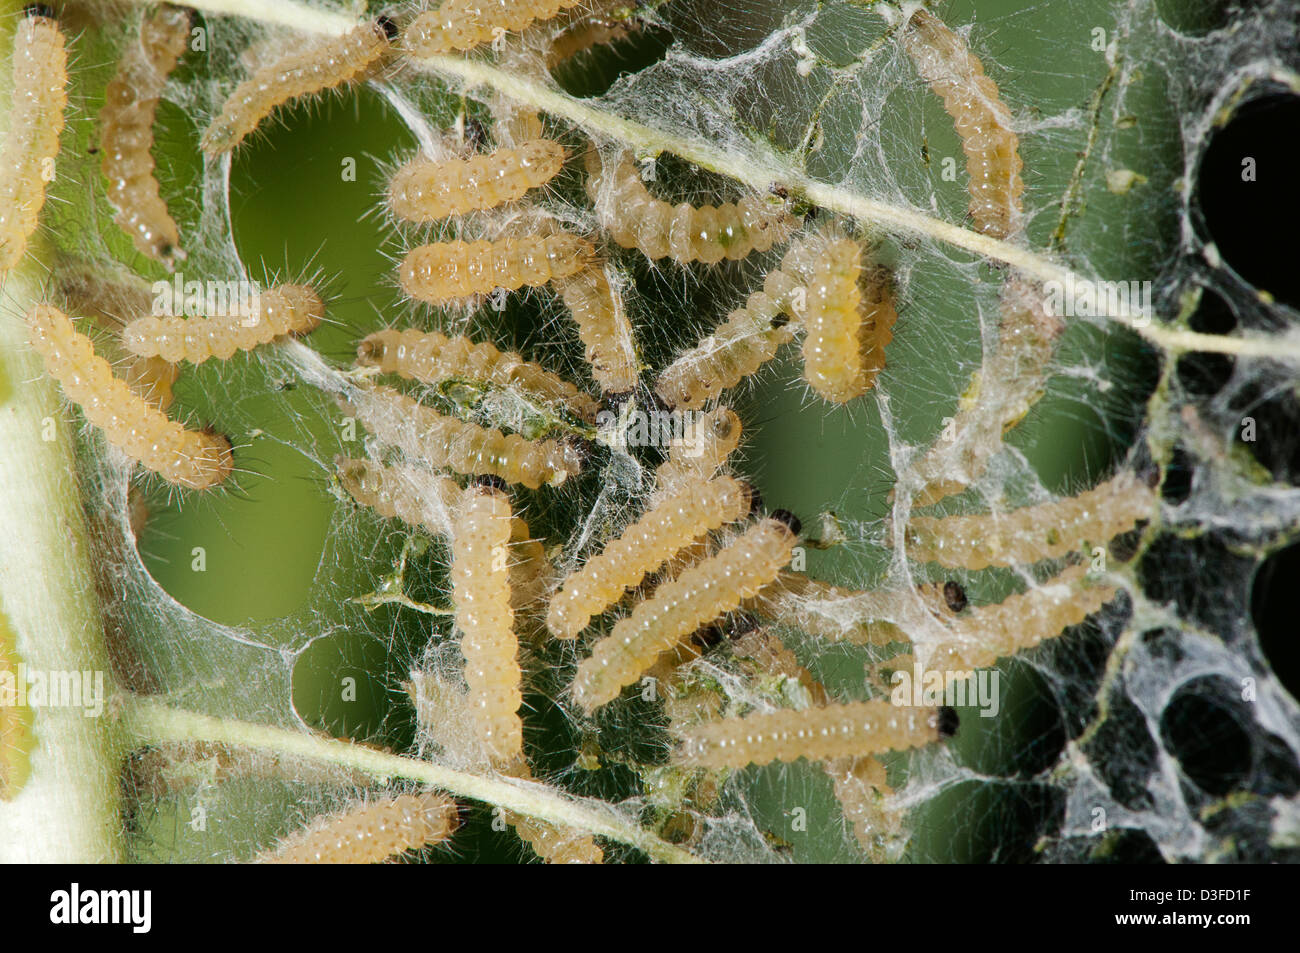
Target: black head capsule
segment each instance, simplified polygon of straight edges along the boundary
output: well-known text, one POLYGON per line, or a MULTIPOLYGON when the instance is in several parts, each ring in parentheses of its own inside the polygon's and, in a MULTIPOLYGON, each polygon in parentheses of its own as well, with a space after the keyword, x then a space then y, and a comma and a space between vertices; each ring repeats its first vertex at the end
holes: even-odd
POLYGON ((603 409, 611 411, 617 414, 623 406, 632 396, 633 392, 629 390, 620 392, 611 392, 603 395, 603 409))
POLYGON ((763 500, 761 494, 757 488, 750 484, 746 484, 749 494, 750 503, 749 512, 752 515, 757 515, 762 512, 763 504, 763 500))
POLYGON ((793 535, 798 536, 802 529, 802 523, 794 514, 787 510, 779 509, 774 511, 770 514, 770 518, 777 520, 785 524, 789 529, 793 535))
POLYGON ((23 9, 23 16, 27 18, 43 18, 53 20, 57 19, 56 13, 52 7, 44 4, 28 4, 23 9))
POLYGON ((395 21, 387 15, 383 15, 378 18, 376 22, 377 27, 386 37, 390 42, 396 39, 399 33, 398 27, 395 21))
POLYGON ((955 708, 948 706, 942 706, 938 709, 937 722, 937 729, 941 737, 948 738, 955 736, 960 725, 960 718, 955 708))
POLYGON ((957 614, 962 611, 968 606, 968 598, 962 586, 954 580, 946 581, 943 588, 944 598, 950 610, 957 614))
POLYGON ((480 487, 494 489, 502 491, 506 491, 508 486, 505 480, 498 475, 480 475, 474 478, 473 484, 480 487))

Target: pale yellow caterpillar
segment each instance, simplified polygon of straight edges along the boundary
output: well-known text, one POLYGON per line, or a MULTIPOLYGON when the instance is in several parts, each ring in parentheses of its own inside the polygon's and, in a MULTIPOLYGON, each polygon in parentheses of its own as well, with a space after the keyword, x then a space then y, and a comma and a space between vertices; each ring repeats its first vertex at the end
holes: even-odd
POLYGON ((548 68, 552 68, 578 54, 595 47, 614 43, 628 36, 640 27, 637 22, 629 18, 621 21, 593 20, 582 21, 566 29, 555 37, 546 47, 546 60, 548 68))
POLYGON ((912 502, 916 506, 928 505, 965 489, 984 472, 990 459, 1003 447, 1002 434, 1018 424, 1043 394, 1056 342, 1065 328, 1062 320, 1047 312, 1042 296, 1032 284, 1018 277, 1008 278, 1001 297, 1002 314, 997 344, 962 396, 957 410, 939 440, 909 469, 922 486, 912 502))
POLYGON ((1118 591, 1114 586, 1088 582, 1085 565, 1070 567, 1057 576, 1022 594, 1014 595, 998 604, 972 608, 948 622, 953 636, 934 647, 928 655, 927 670, 964 673, 992 665, 999 659, 1035 647, 1043 641, 1060 635, 1067 628, 1081 622, 1114 598, 1118 591))
POLYGON ((236 87, 204 134, 201 144, 202 150, 211 157, 235 148, 277 107, 298 98, 355 81, 372 68, 386 53, 396 27, 385 17, 359 26, 340 36, 318 40, 256 70, 252 76, 236 87))
POLYGON ((1158 505, 1158 496, 1131 471, 1123 471, 1112 479, 1074 497, 1025 507, 1003 513, 941 517, 913 516, 906 530, 907 556, 919 562, 932 561, 949 568, 983 569, 989 566, 1011 566, 1055 558, 1086 548, 1085 543, 1103 544, 1153 515, 1158 505))
POLYGON ((455 157, 440 161, 419 157, 403 165, 391 179, 388 192, 390 209, 398 218, 419 223, 428 223, 475 210, 486 210, 520 199, 531 189, 545 185, 562 169, 566 150, 558 143, 544 138, 524 141, 518 148, 501 147, 490 154, 461 158, 455 157))
MULTIPOLYGON (((795 293, 803 287, 802 281, 788 271, 784 262, 782 267, 768 273, 762 290, 749 295, 744 307, 732 311, 716 329, 662 372, 655 386, 656 395, 672 410, 697 410, 722 392, 757 372, 763 365, 774 358, 779 348, 793 338, 797 326, 781 319, 790 306, 795 293)), ((796 246, 786 257, 803 253, 803 246, 796 246)))
POLYGON ((436 535, 444 534, 447 528, 445 524, 430 518, 430 512, 449 514, 459 499, 460 487, 450 477, 425 472, 404 463, 385 467, 367 460, 339 457, 334 461, 340 483, 357 502, 374 510, 386 519, 396 517, 411 527, 421 527, 436 535))
POLYGON ((517 517, 512 522, 510 564, 510 581, 511 605, 515 612, 518 626, 520 613, 534 608, 543 603, 551 581, 552 566, 541 540, 533 538, 527 522, 517 517))
POLYGON ((53 178, 67 102, 67 57, 64 37, 55 21, 42 15, 24 17, 15 30, 12 60, 13 92, 7 137, 0 154, 0 276, 14 267, 24 254, 46 199, 46 186, 53 178))
POLYGON ((729 407, 719 406, 707 413, 693 417, 682 440, 672 442, 668 449, 668 458, 656 470, 656 488, 651 498, 653 506, 666 494, 674 492, 683 485, 691 482, 710 479, 726 462, 739 445, 744 430, 738 417, 729 407))
POLYGON ((836 704, 796 711, 763 712, 697 725, 682 732, 682 744, 676 760, 686 767, 743 768, 750 764, 763 765, 773 761, 792 762, 802 757, 812 761, 861 756, 918 747, 938 741, 955 732, 955 711, 943 709, 894 706, 888 699, 868 701, 836 704))
POLYGON ((584 630, 591 619, 622 598, 627 590, 636 586, 650 573, 691 543, 713 530, 743 517, 750 509, 751 493, 746 485, 728 476, 722 476, 705 483, 684 485, 667 495, 567 579, 551 601, 547 619, 548 628, 557 638, 572 639, 584 630))
POLYGON ((374 386, 358 390, 351 399, 342 401, 344 408, 363 423, 380 442, 397 448, 437 469, 447 468, 466 476, 492 475, 535 490, 543 485, 558 485, 581 470, 581 455, 574 445, 553 439, 532 440, 445 416, 390 388, 374 386))
POLYGON ((142 20, 138 40, 129 44, 115 76, 107 86, 104 105, 99 114, 103 172, 108 182, 108 198, 118 210, 114 220, 142 253, 173 269, 174 260, 187 257, 180 247, 179 230, 159 192, 151 150, 154 141, 153 128, 157 106, 169 76, 185 50, 190 36, 190 12, 185 9, 164 5, 142 20))
POLYGON ((385 796, 336 814, 320 818, 308 827, 285 838, 274 848, 255 859, 256 863, 281 864, 371 864, 384 862, 406 851, 445 841, 459 824, 456 802, 442 793, 422 793, 413 795, 385 796))
POLYGON ((596 401, 569 382, 538 365, 524 360, 515 352, 502 352, 489 342, 474 342, 466 337, 449 337, 437 332, 388 329, 367 336, 357 348, 357 365, 378 367, 383 373, 393 373, 431 385, 458 379, 485 381, 503 388, 516 388, 539 400, 561 404, 583 420, 594 422, 598 407, 596 401))
POLYGON ((406 52, 415 57, 424 57, 456 51, 466 51, 489 42, 502 33, 522 30, 535 22, 552 19, 561 11, 579 5, 583 0, 445 0, 438 8, 420 14, 408 25, 403 38, 403 45, 406 52))
POLYGON ((792 557, 800 523, 788 513, 779 511, 755 524, 739 538, 712 557, 682 573, 680 577, 659 587, 651 598, 636 605, 631 615, 619 621, 608 636, 595 645, 592 656, 580 663, 572 690, 575 701, 588 713, 617 697, 623 687, 631 684, 655 662, 659 655, 715 619, 735 609, 773 580, 792 557))
POLYGON ((0 800, 12 800, 25 784, 31 772, 30 755, 35 746, 35 739, 32 733, 32 708, 27 705, 20 705, 17 695, 21 659, 18 654, 15 634, 8 624, 4 615, 0 612, 0 800))
POLYGON ((584 357, 591 369, 592 376, 604 394, 628 394, 637 386, 640 370, 632 329, 619 296, 615 293, 603 268, 594 264, 588 269, 558 281, 556 286, 578 329, 579 338, 584 346, 584 357))
POLYGON ((460 632, 472 716, 482 749, 495 766, 507 765, 522 757, 521 678, 510 591, 508 558, 513 516, 507 494, 492 486, 473 485, 464 490, 453 517, 451 570, 456 629, 460 632))
POLYGON ((159 357, 171 363, 187 362, 199 364, 213 357, 224 360, 241 350, 251 350, 258 346, 289 335, 304 335, 319 326, 324 314, 324 305, 319 295, 309 286, 284 283, 256 294, 256 304, 246 316, 238 313, 219 317, 144 316, 129 322, 122 332, 123 345, 132 353, 144 357, 159 357))
POLYGON ((684 202, 674 206, 650 195, 628 153, 620 156, 611 170, 594 151, 587 152, 587 191, 595 206, 602 225, 617 244, 625 248, 636 248, 652 260, 669 257, 682 264, 698 260, 709 265, 725 259, 738 260, 755 251, 763 252, 789 237, 800 223, 784 205, 774 207, 761 198, 748 196, 734 203, 696 207, 684 202), (610 194, 602 195, 608 187, 610 194))
POLYGON ((68 317, 50 305, 36 305, 27 315, 30 342, 43 358, 48 374, 60 383, 68 399, 80 405, 87 420, 104 432, 106 439, 130 457, 174 484, 194 489, 206 489, 221 483, 234 468, 229 440, 218 435, 187 430, 130 390, 126 383, 114 377, 107 362, 95 354, 90 340, 76 331, 68 317))
POLYGON ((563 278, 581 271, 593 259, 594 247, 586 240, 565 231, 553 235, 509 237, 495 241, 454 241, 417 246, 406 255, 399 267, 399 283, 405 292, 418 300, 438 304, 488 293, 498 288, 512 291, 524 286, 537 287, 557 278, 563 278))
POLYGON ((507 818, 518 834, 542 860, 549 864, 602 864, 603 852, 590 834, 559 829, 549 824, 525 816, 510 814, 507 818))
POLYGON ((915 63, 918 72, 943 101, 945 109, 953 119, 965 153, 970 181, 970 213, 976 230, 1004 239, 1019 231, 1022 214, 1021 201, 1024 185, 1020 175, 1022 167, 1017 134, 1011 128, 1011 113, 999 97, 997 86, 985 73, 983 66, 961 37, 923 8, 914 13, 903 33, 903 45, 915 63))

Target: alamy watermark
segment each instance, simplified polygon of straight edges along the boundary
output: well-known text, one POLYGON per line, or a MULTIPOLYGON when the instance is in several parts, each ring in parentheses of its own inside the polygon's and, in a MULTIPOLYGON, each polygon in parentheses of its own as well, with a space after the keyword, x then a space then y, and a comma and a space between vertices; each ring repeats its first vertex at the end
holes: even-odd
POLYGON ((709 415, 699 411, 635 410, 629 401, 616 413, 610 410, 601 410, 597 416, 597 426, 610 434, 609 442, 621 448, 635 447, 680 448, 683 455, 689 458, 696 458, 702 455, 707 444, 706 419, 709 415))
POLYGON ((1055 317, 1102 317, 1126 319, 1135 327, 1147 327, 1154 315, 1151 281, 1098 281, 1076 278, 1070 273, 1064 282, 1051 280, 1044 283, 1044 305, 1048 314, 1055 317))
POLYGON ((208 280, 187 282, 179 271, 169 280, 157 280, 151 287, 153 298, 151 309, 154 317, 178 316, 201 317, 238 317, 243 328, 257 326, 261 315, 260 300, 261 288, 257 282, 246 280, 224 281, 208 280))
POLYGON ((891 674, 892 691, 890 695, 891 703, 897 706, 936 707, 943 705, 954 707, 979 707, 981 717, 995 717, 1000 709, 1000 673, 996 670, 956 671, 922 670, 920 663, 914 663, 912 672, 899 669, 891 674))
POLYGON ((96 718, 104 711, 104 671, 34 670, 19 662, 16 671, 6 668, 0 669, 0 708, 26 707, 35 708, 81 708, 85 717, 96 718))

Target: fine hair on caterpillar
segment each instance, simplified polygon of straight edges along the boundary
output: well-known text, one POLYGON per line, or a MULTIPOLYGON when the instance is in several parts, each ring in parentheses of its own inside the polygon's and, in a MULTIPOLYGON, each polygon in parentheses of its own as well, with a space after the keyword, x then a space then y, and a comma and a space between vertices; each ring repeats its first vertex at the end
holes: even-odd
POLYGON ((99 115, 102 169, 107 182, 109 199, 118 210, 114 220, 131 237, 138 251, 164 264, 170 272, 176 259, 185 259, 177 225, 160 193, 151 153, 156 110, 168 77, 186 49, 190 34, 190 11, 164 4, 141 21, 138 37, 129 41, 115 76, 106 89, 104 105, 99 115))
POLYGON ((415 299, 434 304, 442 304, 489 293, 499 288, 510 292, 524 286, 535 287, 579 273, 593 260, 594 247, 585 239, 565 231, 547 235, 508 237, 492 241, 455 241, 421 245, 409 251, 399 265, 398 276, 401 289, 415 299))
POLYGON ((522 30, 537 21, 550 20, 562 11, 579 5, 583 0, 497 0, 488 6, 473 0, 444 0, 437 8, 420 14, 407 27, 402 38, 402 48, 410 55, 417 57, 469 50, 492 41, 501 33, 522 30))
POLYGON ((0 182, 0 279, 23 258, 45 204, 47 183, 54 180, 60 137, 64 126, 68 77, 65 39, 56 21, 37 10, 20 20, 14 34, 12 61, 12 105, 6 137, 0 148, 0 167, 6 171, 0 182))
POLYGON ((529 139, 515 148, 504 146, 489 154, 463 158, 453 157, 439 161, 420 156, 402 165, 393 176, 388 187, 388 206, 398 218, 417 223, 429 223, 473 211, 490 209, 522 198, 528 191, 545 185, 561 170, 566 154, 560 143, 545 139, 529 139))
POLYGON ((405 852, 445 841, 460 823, 456 802, 442 793, 421 793, 396 796, 383 796, 311 822, 306 828, 288 835, 273 848, 255 858, 254 863, 285 864, 370 864, 386 862, 405 852))

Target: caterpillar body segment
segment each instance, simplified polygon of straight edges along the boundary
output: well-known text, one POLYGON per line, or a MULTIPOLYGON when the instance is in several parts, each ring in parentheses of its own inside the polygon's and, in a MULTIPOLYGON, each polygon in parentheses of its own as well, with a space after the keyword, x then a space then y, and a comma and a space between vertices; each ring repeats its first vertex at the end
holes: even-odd
POLYGON ((724 259, 739 260, 755 251, 762 252, 787 239, 800 224, 785 207, 774 207, 762 198, 748 196, 734 203, 696 207, 684 202, 675 206, 651 196, 628 153, 607 165, 593 150, 586 154, 587 190, 603 226, 617 244, 625 248, 636 248, 653 261, 669 257, 683 265, 697 260, 710 265, 724 259))
POLYGON ((1056 343, 1065 329, 1061 319, 1048 313, 1042 294, 1022 277, 1009 278, 1003 288, 998 341, 963 395, 951 422, 952 439, 940 439, 911 467, 908 475, 919 482, 920 488, 913 499, 913 506, 927 506, 964 490, 983 474, 991 458, 1003 448, 1003 434, 1021 421, 1044 392, 1056 343))
POLYGON ((123 328, 122 339, 127 351, 142 357, 157 357, 172 363, 184 361, 198 365, 213 357, 224 360, 241 350, 247 351, 285 336, 307 334, 320 325, 324 315, 324 303, 314 289, 304 285, 284 284, 259 292, 250 314, 214 317, 144 316, 131 321, 123 328))
POLYGON ((595 400, 572 384, 537 364, 525 361, 515 352, 502 352, 489 342, 475 342, 466 337, 448 337, 440 333, 390 329, 369 335, 358 345, 357 365, 378 367, 383 373, 392 373, 430 385, 461 378, 488 382, 503 388, 517 388, 536 399, 563 405, 582 420, 594 422, 598 408, 595 400))
POLYGON ((778 518, 767 517, 755 524, 729 546, 657 589, 653 596, 635 607, 630 615, 616 624, 610 635, 597 643, 591 656, 579 665, 572 691, 575 700, 588 714, 617 697, 624 686, 634 683, 660 656, 706 624, 731 611, 771 582, 790 560, 798 537, 789 525, 778 518))
POLYGON ((1001 603, 969 609, 948 623, 952 635, 930 649, 925 669, 969 674, 976 669, 991 666, 998 660, 1035 647, 1045 640, 1059 636, 1068 628, 1080 623, 1115 598, 1118 592, 1115 586, 1087 581, 1085 565, 1072 567, 1044 583, 1024 593, 1009 597, 1001 603))
POLYGON ((551 601, 547 621, 552 634, 561 639, 575 638, 594 617, 622 598, 627 590, 639 584, 646 576, 688 545, 711 531, 741 518, 750 511, 751 497, 748 487, 731 477, 723 476, 702 484, 686 485, 662 500, 568 578, 551 601))
POLYGON ((164 4, 142 20, 138 41, 130 44, 120 63, 117 74, 107 87, 104 105, 99 115, 103 173, 108 183, 108 198, 118 210, 114 220, 143 254, 173 269, 175 260, 187 257, 180 247, 179 229, 160 193, 151 151, 154 140, 153 128, 157 107, 169 76, 186 49, 190 36, 190 11, 164 4))
POLYGON ((406 464, 385 467, 365 459, 339 457, 335 458, 335 468, 341 485, 359 504, 369 507, 385 518, 397 518, 411 527, 421 527, 436 535, 447 534, 451 515, 458 502, 461 490, 454 480, 444 475, 430 473, 406 464))
POLYGON ((738 768, 777 761, 789 763, 804 757, 810 761, 865 756, 893 750, 906 750, 939 741, 950 732, 940 709, 896 706, 886 699, 836 704, 796 711, 784 710, 719 720, 683 730, 677 762, 687 767, 738 768))
POLYGON ((728 407, 720 406, 707 413, 694 417, 683 440, 672 442, 668 449, 668 458, 656 470, 656 488, 651 497, 652 505, 656 505, 664 496, 691 482, 711 479, 738 447, 743 434, 743 427, 737 415, 728 407))
POLYGON ((638 383, 641 367, 636 351, 635 339, 620 296, 615 292, 603 267, 594 266, 556 282, 556 286, 576 325, 584 350, 584 357, 591 369, 592 376, 604 394, 624 394, 633 391, 638 383))
POLYGON ((920 561, 932 561, 949 568, 983 569, 992 566, 1010 566, 1057 558, 1084 548, 1086 542, 1101 545, 1153 515, 1158 507, 1158 496, 1131 471, 1123 471, 1112 479, 1074 497, 1025 507, 1005 513, 938 517, 913 516, 906 531, 908 557, 920 561))
POLYGON ((466 661, 465 678, 469 688, 470 706, 479 740, 488 759, 495 765, 511 764, 522 757, 521 676, 510 589, 508 558, 513 516, 508 498, 501 490, 473 484, 464 491, 454 514, 451 573, 456 628, 461 634, 461 649, 466 661))
POLYGON ((359 26, 341 36, 322 39, 263 66, 236 87, 204 134, 201 145, 204 154, 214 156, 235 148, 268 116, 278 107, 299 98, 356 81, 368 72, 387 53, 390 43, 389 26, 385 20, 376 20, 359 26))
POLYGON ((12 106, 7 134, 0 155, 0 276, 14 267, 25 253, 45 202, 47 183, 53 180, 67 101, 67 57, 65 39, 56 21, 42 15, 25 16, 15 28, 12 58, 12 106))
POLYGON ((581 470, 581 458, 575 446, 552 439, 529 440, 516 434, 505 435, 498 431, 443 415, 390 388, 375 386, 359 390, 349 399, 342 400, 342 406, 365 425, 380 442, 400 449, 410 457, 420 459, 435 469, 446 468, 468 476, 497 476, 509 483, 536 489, 544 485, 558 485, 581 470))
POLYGON ((965 153, 970 181, 970 213, 975 229, 1005 240, 1020 231, 1022 215, 1021 199, 1024 189, 1018 136, 1011 127, 1011 113, 1000 98, 998 88, 963 39, 925 9, 914 13, 903 33, 903 44, 920 74, 942 100, 946 111, 953 119, 965 153))
POLYGON ((456 803, 443 794, 425 793, 392 797, 382 797, 340 813, 319 819, 307 828, 285 838, 272 850, 258 857, 254 862, 274 864, 368 864, 385 862, 406 851, 445 841, 459 824, 456 803))
POLYGON ((565 150, 558 142, 541 138, 525 141, 518 148, 502 147, 490 154, 463 158, 456 157, 440 161, 419 157, 403 165, 392 178, 388 190, 389 206, 395 215, 410 222, 429 223, 472 211, 492 209, 521 198, 531 189, 542 187, 559 173, 565 160, 565 150))
POLYGON ((399 267, 399 282, 405 292, 418 300, 439 304, 489 293, 498 288, 512 291, 524 286, 537 287, 581 271, 594 257, 594 249, 590 242, 571 233, 558 232, 553 235, 510 237, 494 241, 454 241, 417 246, 406 255, 399 267))
POLYGON ((541 540, 532 537, 528 523, 517 516, 512 522, 511 538, 510 569, 511 604, 518 620, 521 613, 529 612, 545 602, 546 594, 550 586, 553 567, 541 540))
POLYGON ((459 51, 467 51, 490 42, 503 33, 519 31, 538 21, 550 20, 563 11, 579 5, 582 0, 445 0, 438 8, 422 13, 411 22, 404 33, 403 46, 408 54, 418 58, 459 51))
POLYGON ((69 400, 80 405, 87 420, 102 431, 109 442, 169 482, 193 489, 206 489, 223 482, 233 469, 230 443, 226 438, 204 432, 190 431, 169 418, 154 405, 133 392, 126 382, 114 377, 107 361, 96 355, 89 339, 76 331, 66 314, 48 305, 36 305, 27 315, 30 342, 45 361, 47 373, 59 382, 69 400))
POLYGON ((603 851, 590 834, 562 829, 526 816, 509 814, 507 820, 515 829, 517 833, 546 864, 602 864, 604 858, 603 851))

